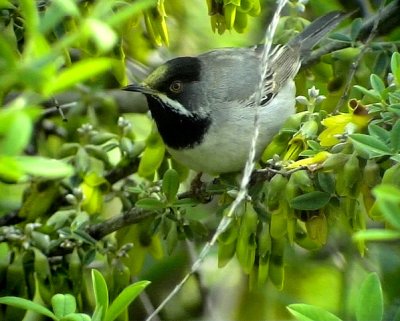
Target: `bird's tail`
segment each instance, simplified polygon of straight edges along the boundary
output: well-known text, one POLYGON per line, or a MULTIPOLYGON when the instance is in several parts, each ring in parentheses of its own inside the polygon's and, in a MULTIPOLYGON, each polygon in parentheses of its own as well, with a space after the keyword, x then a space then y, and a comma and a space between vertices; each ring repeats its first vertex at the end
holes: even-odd
POLYGON ((299 34, 288 43, 288 46, 293 48, 299 46, 302 54, 312 49, 325 35, 331 31, 342 21, 350 15, 339 11, 333 11, 319 18, 314 21, 309 25, 299 34))

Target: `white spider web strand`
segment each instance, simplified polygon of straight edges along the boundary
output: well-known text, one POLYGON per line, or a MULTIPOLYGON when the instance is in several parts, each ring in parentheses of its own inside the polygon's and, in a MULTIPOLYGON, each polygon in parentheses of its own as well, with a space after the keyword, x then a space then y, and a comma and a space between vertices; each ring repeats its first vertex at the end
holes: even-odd
POLYGON ((250 181, 252 172, 254 168, 254 164, 256 151, 256 146, 259 134, 259 129, 260 125, 259 118, 259 106, 261 105, 263 89, 264 85, 263 81, 267 73, 269 65, 268 59, 271 51, 273 39, 279 20, 281 12, 288 0, 278 0, 277 4, 277 8, 273 16, 272 20, 267 29, 264 38, 265 44, 261 61, 263 68, 260 77, 259 86, 255 96, 254 132, 252 138, 248 158, 246 162, 238 193, 235 199, 232 203, 230 207, 227 215, 222 218, 215 233, 210 241, 206 243, 195 262, 192 265, 190 270, 153 312, 145 321, 151 321, 164 307, 181 289, 188 279, 197 271, 198 271, 203 261, 217 241, 219 236, 224 232, 231 222, 234 213, 240 204, 247 196, 247 188, 250 181))

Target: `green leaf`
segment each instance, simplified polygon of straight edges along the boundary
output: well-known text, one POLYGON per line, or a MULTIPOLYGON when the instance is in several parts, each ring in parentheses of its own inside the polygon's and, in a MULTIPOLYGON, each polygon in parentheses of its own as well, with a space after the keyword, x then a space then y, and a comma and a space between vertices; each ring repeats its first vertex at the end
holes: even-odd
POLYGON ((89 18, 88 20, 87 18, 83 27, 83 32, 93 39, 93 40, 96 45, 97 49, 101 52, 105 52, 111 50, 115 45, 118 39, 117 35, 114 30, 109 27, 108 25, 97 19, 89 18))
POLYGON ((398 231, 389 230, 377 229, 369 229, 367 230, 363 230, 356 232, 353 236, 353 240, 356 241, 386 241, 399 240, 400 238, 400 232, 398 231))
POLYGON ((98 270, 94 269, 92 269, 92 280, 95 298, 96 305, 94 314, 95 314, 99 315, 101 320, 103 320, 105 316, 106 312, 108 308, 108 304, 109 300, 108 295, 108 290, 106 282, 103 276, 98 270))
POLYGON ((8 296, 0 298, 0 304, 6 304, 14 307, 33 311, 39 314, 45 315, 46 316, 54 320, 57 320, 57 317, 49 310, 43 306, 39 304, 23 298, 15 297, 11 296, 8 296))
POLYGON ((37 177, 41 177, 51 179, 56 179, 63 178, 71 176, 74 172, 74 168, 70 165, 60 160, 50 159, 38 156, 19 156, 15 157, 16 162, 17 160, 18 165, 24 173, 37 177))
POLYGON ((329 38, 334 40, 347 43, 351 43, 352 41, 352 39, 347 35, 340 33, 333 33, 329 35, 329 38))
POLYGON ((380 77, 375 74, 371 74, 370 79, 371 85, 374 90, 381 96, 385 89, 385 87, 384 83, 380 77))
POLYGON ((2 156, 0 156, 0 181, 9 182, 16 182, 23 177, 24 173, 18 163, 15 159, 14 157, 2 156))
POLYGON ((391 159, 398 163, 400 162, 400 153, 397 154, 392 156, 391 155, 391 159))
POLYGON ((161 201, 157 199, 151 198, 145 198, 138 200, 135 204, 136 207, 144 209, 153 210, 161 209, 165 208, 165 204, 161 201))
POLYGON ((400 189, 394 185, 386 184, 381 184, 374 189, 373 192, 377 199, 376 201, 378 207, 382 212, 386 220, 397 229, 400 230, 400 189))
POLYGON ((381 141, 381 142, 385 144, 389 143, 391 135, 390 132, 379 126, 375 124, 370 124, 368 127, 369 134, 374 137, 381 141))
POLYGON ((175 203, 171 204, 171 207, 193 207, 199 205, 199 201, 195 199, 189 198, 182 198, 184 199, 179 199, 173 202, 175 203))
POLYGON ((400 120, 397 120, 392 129, 390 133, 391 137, 391 146, 394 152, 397 153, 400 151, 400 120))
POLYGON ((57 318, 61 318, 75 312, 76 310, 76 302, 75 297, 70 294, 55 294, 51 299, 52 307, 55 314, 57 318))
POLYGON ((138 174, 143 177, 147 177, 154 174, 154 172, 158 169, 162 162, 164 158, 165 151, 165 147, 158 133, 152 132, 146 142, 147 145, 143 153, 140 163, 139 162, 138 174))
POLYGON ((333 175, 329 173, 322 172, 318 172, 317 174, 318 182, 319 186, 321 187, 322 191, 330 194, 333 194, 335 190, 335 181, 333 175))
POLYGON ((173 169, 172 168, 167 170, 164 174, 162 184, 162 189, 168 201, 168 202, 172 203, 176 198, 176 195, 178 191, 180 183, 179 182, 179 176, 177 172, 173 169))
POLYGON ((142 13, 142 11, 155 6, 157 2, 156 0, 137 0, 133 3, 129 3, 129 5, 125 2, 126 6, 122 7, 115 13, 106 18, 106 23, 110 26, 115 27, 131 19, 135 16, 142 13))
POLYGON ((28 32, 25 33, 28 35, 33 35, 33 34, 38 32, 39 17, 36 5, 36 2, 28 0, 22 0, 20 1, 21 7, 21 11, 22 15, 24 18, 24 26, 28 32))
POLYGON ((61 321, 94 321, 89 315, 81 313, 74 313, 67 315, 59 320, 61 321))
POLYGON ((357 299, 356 308, 356 315, 357 321, 372 321, 370 320, 378 321, 382 320, 383 314, 383 301, 382 290, 379 278, 377 274, 374 272, 367 276, 361 285, 360 291, 357 299))
POLYGON ((304 210, 315 210, 319 209, 323 207, 328 203, 330 199, 330 195, 327 193, 319 191, 314 191, 304 194, 300 195, 294 198, 290 201, 290 206, 295 209, 304 210))
POLYGON ((28 114, 22 110, 11 109, 0 114, 0 153, 4 155, 14 156, 20 154, 25 149, 29 142, 31 137, 33 126, 32 121, 28 114))
POLYGON ((129 305, 133 300, 152 282, 146 281, 140 281, 126 287, 115 299, 111 304, 105 316, 105 321, 112 321, 116 319, 129 305))
POLYGON ((103 58, 92 58, 80 61, 72 65, 60 72, 58 76, 47 84, 43 90, 45 94, 49 96, 63 91, 67 89, 72 86, 87 80, 102 73, 111 68, 112 64, 112 60, 108 58, 103 58))
POLYGON ((380 100, 381 98, 379 94, 375 91, 373 90, 369 90, 361 86, 357 85, 355 85, 354 88, 358 90, 365 95, 377 100, 380 100))
POLYGON ((400 86, 400 53, 398 52, 394 52, 391 58, 391 70, 395 80, 397 86, 400 86))
POLYGON ((290 304, 287 308, 292 315, 295 316, 297 320, 304 321, 341 321, 341 319, 329 312, 319 307, 314 306, 306 304, 290 304))
POLYGON ((350 36, 353 42, 356 41, 362 26, 362 20, 361 18, 357 18, 355 19, 354 19, 351 25, 350 36))
POLYGON ((79 9, 76 4, 74 0, 52 0, 46 10, 45 13, 40 22, 40 28, 39 26, 40 33, 44 34, 53 29, 67 16, 71 17, 75 17, 79 16, 79 9))
POLYGON ((349 136, 357 152, 361 155, 366 155, 370 158, 379 157, 388 155, 392 155, 392 152, 389 147, 382 142, 377 138, 372 136, 361 134, 353 134, 349 136))

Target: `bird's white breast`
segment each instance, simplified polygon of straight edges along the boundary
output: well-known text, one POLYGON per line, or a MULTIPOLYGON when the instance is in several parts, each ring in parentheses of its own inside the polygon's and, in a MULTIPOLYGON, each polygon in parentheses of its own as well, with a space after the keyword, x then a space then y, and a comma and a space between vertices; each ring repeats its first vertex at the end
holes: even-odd
MULTIPOLYGON (((243 168, 248 158, 251 142, 254 132, 254 121, 255 107, 244 107, 237 102, 233 102, 225 107, 217 108, 212 115, 212 123, 202 143, 190 149, 177 150, 169 148, 170 153, 176 160, 189 167, 197 171, 211 174, 215 174, 238 171, 243 168)), ((258 158, 264 149, 281 127, 287 118, 295 112, 295 86, 293 81, 289 81, 272 100, 265 106, 259 108, 259 137, 257 142, 256 157, 258 158)))

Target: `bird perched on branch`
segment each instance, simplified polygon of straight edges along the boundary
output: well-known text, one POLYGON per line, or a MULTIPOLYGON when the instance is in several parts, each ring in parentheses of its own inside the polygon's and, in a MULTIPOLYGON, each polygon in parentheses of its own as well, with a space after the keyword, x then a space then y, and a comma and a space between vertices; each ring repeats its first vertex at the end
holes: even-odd
POLYGON ((243 168, 249 154, 249 150, 254 131, 255 101, 256 91, 262 88, 261 103, 258 110, 259 114, 260 133, 256 145, 256 157, 259 157, 263 150, 279 130, 287 118, 295 112, 295 100, 296 88, 293 80, 299 70, 302 61, 316 44, 329 32, 335 28, 347 15, 340 12, 331 12, 315 20, 299 34, 285 45, 275 45, 269 53, 267 68, 262 87, 259 84, 264 67, 261 61, 264 49, 263 45, 247 48, 230 48, 218 49, 193 57, 179 57, 168 61, 154 70, 141 84, 129 84, 124 90, 143 93, 146 97, 151 114, 155 121, 159 132, 171 155, 178 161, 192 169, 210 174, 217 174, 237 171, 243 168))

